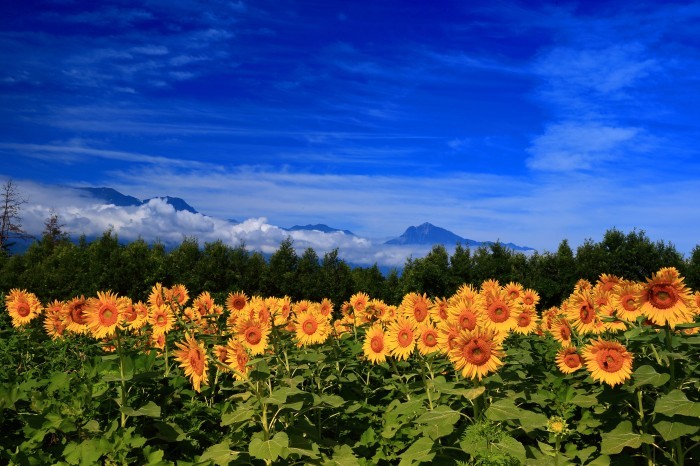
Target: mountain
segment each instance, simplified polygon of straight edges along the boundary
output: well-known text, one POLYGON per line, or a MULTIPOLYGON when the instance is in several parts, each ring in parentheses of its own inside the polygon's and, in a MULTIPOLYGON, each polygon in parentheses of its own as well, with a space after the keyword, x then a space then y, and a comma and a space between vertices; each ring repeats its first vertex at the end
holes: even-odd
POLYGON ((478 246, 482 244, 474 240, 463 238, 448 230, 438 227, 426 222, 418 226, 409 226, 404 233, 398 237, 385 242, 385 244, 396 245, 421 244, 435 244, 452 245, 458 243, 468 246, 478 246))
MULTIPOLYGON (((132 196, 125 195, 114 189, 106 187, 95 188, 87 187, 79 187, 75 189, 84 193, 81 197, 86 197, 109 204, 121 207, 139 206, 148 203, 152 198, 146 199, 142 201, 132 196)), ((164 197, 154 197, 164 201, 174 207, 176 211, 187 211, 193 213, 199 213, 181 198, 166 196, 164 197)))
POLYGON ((183 199, 175 197, 166 196, 164 197, 160 196, 158 197, 150 198, 143 201, 143 205, 147 203, 153 199, 159 199, 163 200, 174 207, 176 211, 187 211, 195 214, 199 213, 185 201, 183 199))
MULTIPOLYGON (((458 243, 468 247, 476 247, 493 244, 495 242, 489 241, 481 242, 461 237, 450 231, 433 225, 427 222, 417 226, 409 226, 401 236, 385 242, 385 244, 394 245, 428 245, 441 244, 447 246, 455 245, 458 243)), ((505 243, 502 245, 516 251, 525 251, 534 250, 533 248, 516 245, 512 243, 505 243)))
POLYGON ((347 235, 356 236, 351 231, 347 230, 342 230, 333 228, 328 226, 324 224, 309 224, 304 226, 296 225, 290 228, 283 228, 284 230, 289 231, 309 230, 310 231, 318 231, 326 233, 341 232, 347 235))
POLYGON ((141 206, 142 201, 132 196, 125 195, 112 188, 104 187, 99 188, 83 187, 79 187, 74 189, 86 193, 80 197, 86 197, 101 201, 102 201, 106 204, 110 204, 123 207, 134 206, 141 206))

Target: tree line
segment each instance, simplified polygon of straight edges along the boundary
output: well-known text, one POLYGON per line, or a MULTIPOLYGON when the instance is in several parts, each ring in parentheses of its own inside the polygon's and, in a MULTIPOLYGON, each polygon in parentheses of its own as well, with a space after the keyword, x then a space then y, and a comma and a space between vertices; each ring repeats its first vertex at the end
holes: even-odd
POLYGON ((556 252, 525 254, 514 251, 499 243, 472 249, 458 245, 451 254, 441 245, 434 246, 425 257, 407 259, 402 269, 383 274, 377 265, 366 267, 351 266, 340 257, 337 248, 320 256, 311 247, 298 254, 290 237, 284 240, 276 251, 268 256, 248 249, 245 244, 230 246, 220 241, 201 243, 195 238, 186 238, 177 247, 168 250, 162 243, 148 243, 141 239, 123 244, 114 232, 108 231, 98 238, 89 242, 84 236, 74 243, 64 231, 57 216, 53 215, 46 222, 42 237, 32 243, 24 253, 14 254, 0 250, 0 296, 15 288, 25 288, 35 293, 43 300, 68 299, 78 295, 89 296, 108 289, 136 300, 146 300, 155 282, 168 286, 183 283, 193 297, 205 290, 222 303, 229 292, 242 291, 249 295, 288 296, 294 300, 331 298, 337 308, 355 293, 361 291, 390 304, 399 304, 406 293, 414 291, 437 297, 449 297, 465 282, 479 286, 484 280, 495 279, 504 284, 514 281, 537 291, 541 297, 540 308, 557 305, 570 294, 577 280, 583 278, 594 282, 602 272, 633 280, 644 280, 662 267, 671 266, 677 267, 692 289, 700 290, 700 245, 686 258, 669 243, 651 241, 643 231, 622 232, 616 229, 608 230, 600 242, 588 240, 574 251, 566 240, 561 241, 556 252))

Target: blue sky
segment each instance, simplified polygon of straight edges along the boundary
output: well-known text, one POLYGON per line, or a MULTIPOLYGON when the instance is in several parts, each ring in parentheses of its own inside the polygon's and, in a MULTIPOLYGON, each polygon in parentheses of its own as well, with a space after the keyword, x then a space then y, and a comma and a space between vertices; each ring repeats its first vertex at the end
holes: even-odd
MULTIPOLYGON (((31 226, 51 207, 67 218, 69 229, 80 230, 85 206, 57 193, 63 186, 109 186, 139 198, 167 195, 182 197, 207 216, 271 226, 323 223, 378 241, 401 234, 407 226, 430 222, 477 241, 499 240, 551 251, 565 238, 575 247, 588 238, 599 241, 609 228, 644 230, 651 239, 669 241, 687 255, 698 242, 700 183, 700 47, 698 2, 641 2, 387 1, 365 2, 310 1, 46 1, 11 2, 0 19, 0 179, 16 179, 29 201, 25 222, 31 226)), ((211 239, 217 227, 202 237, 211 239)))

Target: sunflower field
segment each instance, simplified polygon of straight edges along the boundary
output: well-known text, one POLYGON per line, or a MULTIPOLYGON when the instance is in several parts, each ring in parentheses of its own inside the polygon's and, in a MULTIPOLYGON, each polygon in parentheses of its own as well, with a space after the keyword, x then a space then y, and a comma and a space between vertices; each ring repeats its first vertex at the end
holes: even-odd
POLYGON ((241 290, 218 304, 207 291, 192 297, 184 286, 155 284, 146 303, 107 291, 63 301, 41 302, 30 290, 12 289, 3 298, 0 335, 0 463, 23 465, 161 464, 184 465, 288 464, 337 465, 608 465, 700 465, 700 322, 700 292, 689 289, 677 269, 667 266, 640 283, 604 273, 595 283, 581 279, 561 305, 541 310, 538 292, 513 282, 484 281, 479 287, 465 284, 452 296, 440 297, 411 292, 396 306, 358 292, 345 303, 247 295, 241 290))

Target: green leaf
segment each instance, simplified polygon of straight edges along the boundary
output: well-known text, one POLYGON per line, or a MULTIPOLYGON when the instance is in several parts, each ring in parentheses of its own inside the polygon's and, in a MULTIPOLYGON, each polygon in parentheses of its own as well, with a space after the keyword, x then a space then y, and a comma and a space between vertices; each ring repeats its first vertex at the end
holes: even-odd
POLYGON ((415 422, 428 425, 421 430, 424 432, 433 440, 450 434, 454 432, 454 424, 460 419, 460 414, 446 406, 440 405, 435 410, 424 412, 415 422))
POLYGON ((239 408, 235 411, 231 413, 227 413, 222 415, 221 423, 220 424, 222 427, 234 424, 246 422, 250 421, 255 415, 255 410, 249 407, 243 407, 239 408))
POLYGON ((633 431, 631 421, 623 421, 610 432, 602 434, 601 454, 607 455, 620 453, 625 447, 630 447, 634 449, 639 448, 642 442, 641 436, 633 431))
POLYGON ((519 460, 521 464, 525 462, 526 458, 526 451, 524 446, 519 442, 515 439, 509 436, 507 436, 502 439, 496 443, 492 445, 494 449, 498 450, 502 453, 509 455, 519 460))
POLYGON ((661 415, 659 420, 653 424, 653 425, 665 441, 670 441, 685 435, 690 435, 700 430, 700 420, 696 417, 692 417, 676 415, 670 418, 661 415))
POLYGON ((522 410, 516 406, 512 400, 508 399, 501 399, 491 404, 485 412, 487 418, 494 421, 499 421, 517 419, 521 416, 522 410))
POLYGON ((250 455, 258 459, 274 461, 275 460, 282 455, 283 451, 289 446, 289 440, 287 434, 283 432, 278 432, 272 439, 265 441, 257 437, 251 440, 249 447, 249 451, 250 455))
POLYGON ((342 397, 337 395, 333 395, 323 394, 321 397, 321 402, 330 406, 334 408, 338 408, 343 405, 345 401, 342 397))
POLYGON ((70 464, 77 465, 91 465, 98 464, 98 461, 103 454, 99 440, 95 439, 88 439, 80 443, 70 442, 64 449, 63 454, 66 461, 70 464))
POLYGON ((161 407, 150 400, 147 404, 136 410, 127 406, 123 407, 122 410, 127 416, 144 416, 148 417, 159 418, 161 414, 161 407))
POLYGON ((542 413, 531 411, 521 410, 519 418, 521 428, 528 433, 536 429, 543 429, 546 427, 548 420, 547 416, 542 413))
POLYGON ((676 389, 661 397, 656 401, 654 413, 670 416, 677 414, 688 416, 700 417, 700 402, 696 402, 690 401, 682 391, 676 389))
POLYGON ((434 445, 434 441, 426 437, 421 437, 409 447, 406 451, 401 454, 401 460, 398 466, 407 466, 418 463, 431 461, 434 457, 436 453, 432 451, 434 445))
POLYGON ((330 466, 359 466, 360 464, 351 447, 346 444, 344 444, 335 448, 331 461, 326 463, 330 466))
POLYGON ((574 405, 585 408, 589 408, 598 404, 598 400, 596 396, 580 394, 575 395, 570 401, 574 405))
POLYGON ((230 449, 228 440, 211 446, 205 450, 199 458, 200 462, 208 460, 219 466, 223 466, 228 465, 230 461, 237 459, 239 453, 230 449))
POLYGON ((633 388, 636 388, 640 386, 649 384, 655 387, 659 387, 665 384, 670 379, 670 375, 666 373, 658 373, 651 365, 644 365, 640 367, 632 374, 633 388))
POLYGON ((473 400, 477 398, 484 393, 485 389, 485 386, 479 386, 479 387, 468 389, 464 389, 460 390, 462 396, 469 400, 473 400))

